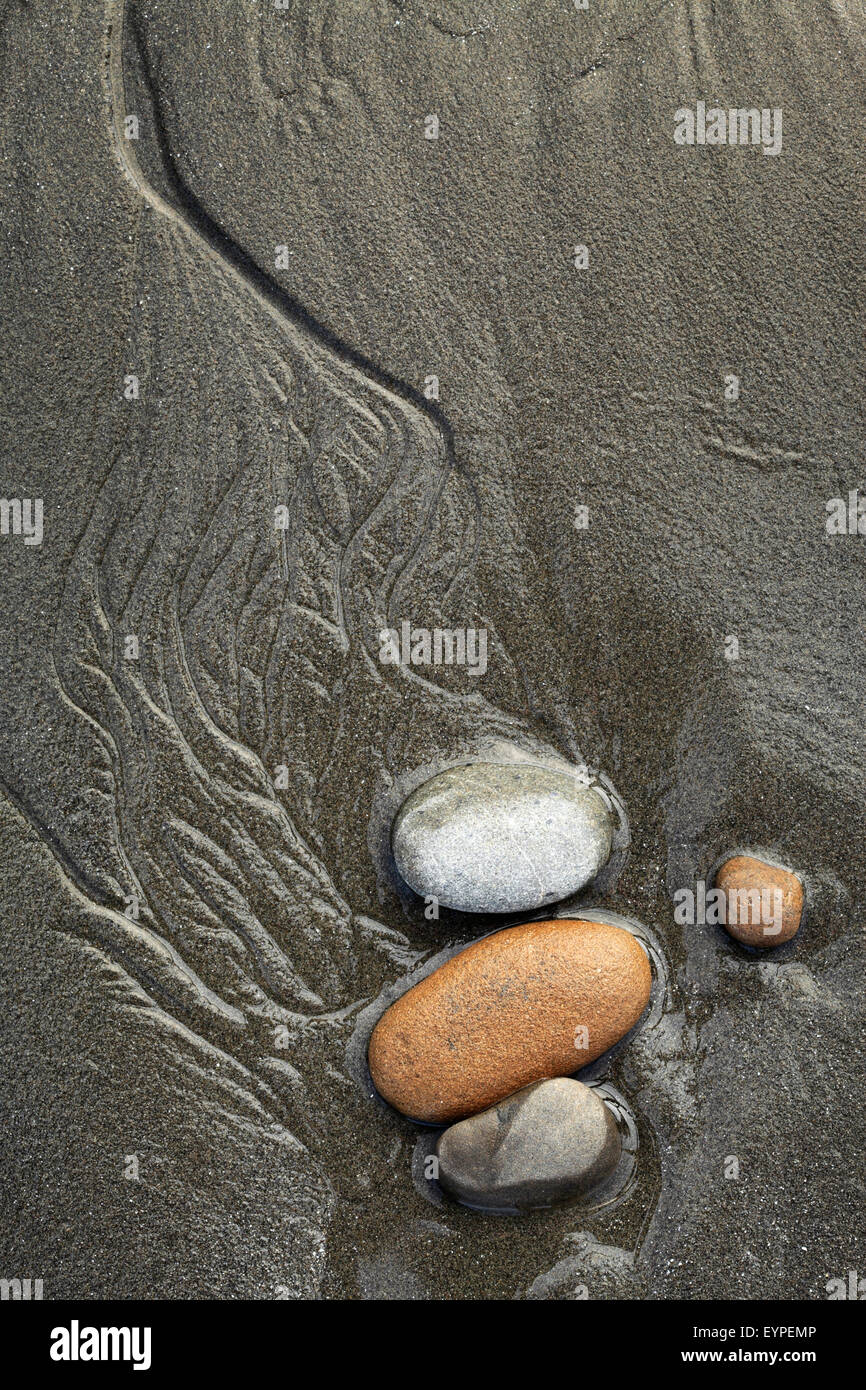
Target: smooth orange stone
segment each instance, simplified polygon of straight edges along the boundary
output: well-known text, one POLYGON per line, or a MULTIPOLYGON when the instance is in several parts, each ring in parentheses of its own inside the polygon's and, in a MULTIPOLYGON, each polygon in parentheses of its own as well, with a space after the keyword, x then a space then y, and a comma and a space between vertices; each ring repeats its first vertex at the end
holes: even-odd
POLYGON ((728 859, 716 873, 715 884, 726 894, 726 931, 738 941, 755 947, 770 948, 785 943, 793 937, 801 923, 804 895, 801 880, 792 872, 769 864, 751 856, 739 855, 728 859), (781 930, 776 930, 779 924, 776 914, 776 890, 782 894, 781 930), (760 907, 755 893, 762 895, 760 907), (737 897, 732 899, 731 892, 736 892, 737 897))
POLYGON ((621 927, 579 920, 563 919, 516 926, 485 937, 451 959, 393 1003, 374 1028, 367 1057, 373 1079, 381 1095, 401 1112, 421 1121, 444 1123, 481 1111, 521 1088, 542 1079, 573 1074, 614 1045, 640 1018, 650 998, 651 972, 648 956, 635 937, 621 927))

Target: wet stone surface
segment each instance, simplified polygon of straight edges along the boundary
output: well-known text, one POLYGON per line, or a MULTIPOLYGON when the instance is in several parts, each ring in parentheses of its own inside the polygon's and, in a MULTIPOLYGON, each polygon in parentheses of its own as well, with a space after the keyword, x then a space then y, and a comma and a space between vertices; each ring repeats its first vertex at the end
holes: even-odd
POLYGON ((448 769, 413 791, 396 817, 392 838, 395 862, 402 877, 418 895, 436 897, 442 906, 465 912, 498 913, 527 910, 556 902, 578 891, 595 877, 610 856, 613 828, 611 813, 599 793, 567 773, 529 764, 504 765, 477 763, 448 769))
POLYGON ((735 855, 724 862, 716 876, 716 886, 726 894, 726 929, 733 938, 746 945, 766 949, 781 945, 792 939, 799 929, 803 913, 804 896, 802 882, 793 872, 750 855, 735 855))
POLYGON ((381 1096, 397 1109, 416 1120, 441 1124, 473 1114, 544 1078, 569 1075, 592 1062, 624 1037, 640 1018, 650 998, 652 974, 649 959, 641 943, 627 930, 600 922, 558 919, 515 926, 483 937, 439 967, 392 1003, 374 1028, 367 1051, 371 1076, 381 1096))
POLYGON ((447 1192, 469 1206, 503 1210, 542 1207, 585 1194, 612 1175, 621 1154, 621 1140, 614 1116, 597 1093, 575 1079, 557 1078, 530 1085, 496 1105, 449 1128, 438 1140, 439 1182, 447 1192))

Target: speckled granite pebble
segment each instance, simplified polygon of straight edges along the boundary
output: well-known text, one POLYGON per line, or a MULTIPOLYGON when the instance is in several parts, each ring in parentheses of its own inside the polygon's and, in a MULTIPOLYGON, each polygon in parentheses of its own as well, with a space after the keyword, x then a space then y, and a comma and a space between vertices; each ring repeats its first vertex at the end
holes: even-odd
POLYGON ((483 938, 447 961, 391 1005, 373 1030, 368 1053, 371 1075, 381 1095, 404 1114, 425 1122, 444 1123, 482 1110, 532 1082, 576 1072, 610 1048, 638 1021, 650 998, 651 972, 648 956, 636 938, 623 928, 594 922, 564 919, 515 926, 483 938))
POLYGON ((529 910, 561 900, 593 880, 610 855, 613 827, 611 814, 599 793, 568 774, 533 764, 501 765, 481 762, 448 769, 429 780, 409 796, 396 817, 391 840, 399 873, 418 895, 437 897, 440 905, 465 912, 492 913, 529 910))

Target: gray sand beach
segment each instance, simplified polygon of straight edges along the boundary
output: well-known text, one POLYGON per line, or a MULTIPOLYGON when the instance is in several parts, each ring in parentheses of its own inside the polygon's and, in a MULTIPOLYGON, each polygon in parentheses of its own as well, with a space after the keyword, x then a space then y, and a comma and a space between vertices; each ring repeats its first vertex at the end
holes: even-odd
POLYGON ((863 165, 866 11, 853 0, 479 0, 73 0, 0 3, 3 434, 0 663, 0 1277, 42 1279, 45 1299, 826 1300, 829 1282, 866 1269, 864 1202, 866 535, 862 369, 864 308, 863 165), (461 946, 513 920, 444 911, 433 921, 394 870, 389 829, 405 797, 442 768, 485 757, 597 768, 619 811, 609 870, 556 913, 618 914, 648 945, 656 982, 644 1024, 586 1075, 624 1108, 629 1172, 609 1200, 504 1216, 462 1208, 422 1178, 431 1136, 376 1097, 364 1063, 367 1038, 390 1000, 461 946), (806 886, 806 916, 794 939, 770 951, 744 948, 711 922, 678 923, 673 898, 739 849, 791 867, 806 886), (379 633, 402 625, 486 633, 485 666, 382 664, 379 633), (710 110, 766 113, 744 141, 700 142, 710 110))

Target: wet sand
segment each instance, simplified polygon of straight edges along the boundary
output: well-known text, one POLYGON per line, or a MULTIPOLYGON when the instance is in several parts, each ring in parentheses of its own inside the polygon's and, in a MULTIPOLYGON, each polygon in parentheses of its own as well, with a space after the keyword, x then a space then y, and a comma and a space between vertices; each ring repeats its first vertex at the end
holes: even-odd
POLYGON ((863 1265, 863 1175, 864 537, 827 534, 827 502, 864 485, 861 373, 864 14, 856 3, 622 3, 313 5, 80 4, 61 16, 41 0, 3 12, 3 276, 15 293, 4 319, 5 498, 44 498, 43 544, 1 536, 5 621, 0 639, 2 902, 2 1276, 43 1278, 46 1298, 826 1298, 826 1282, 863 1265), (501 745, 602 769, 624 806, 628 842, 599 889, 566 907, 614 911, 645 925, 656 949, 657 1000, 644 1027, 595 1074, 625 1098, 638 1133, 634 1181, 612 1206, 490 1218, 439 1200, 412 1176, 419 1131, 369 1095, 362 1041, 393 989, 495 923, 446 913, 432 924, 395 880, 386 831, 401 797, 433 770, 501 745), (671 898, 739 848, 761 850, 803 874, 809 908, 799 935, 775 952, 750 953, 713 926, 677 926, 671 898), (407 618, 418 625, 487 629, 487 672, 383 668, 378 632, 407 618), (700 103, 782 110, 782 149, 676 144, 675 111, 700 103))

